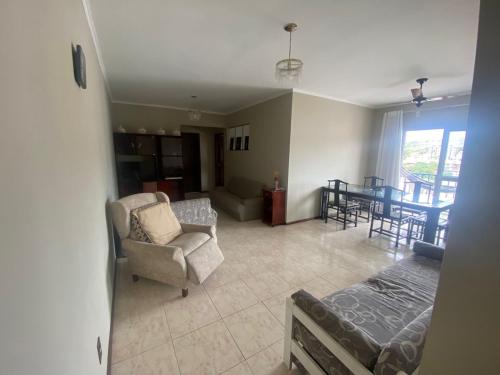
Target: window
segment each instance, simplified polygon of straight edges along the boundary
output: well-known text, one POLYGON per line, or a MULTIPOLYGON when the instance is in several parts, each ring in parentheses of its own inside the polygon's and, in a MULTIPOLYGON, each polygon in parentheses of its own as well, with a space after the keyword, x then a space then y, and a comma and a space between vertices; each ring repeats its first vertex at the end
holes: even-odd
POLYGON ((412 196, 416 188, 420 193, 412 199, 422 202, 454 200, 462 158, 463 148, 466 134, 465 130, 438 129, 414 130, 407 130, 404 135, 401 184, 406 193, 412 196))

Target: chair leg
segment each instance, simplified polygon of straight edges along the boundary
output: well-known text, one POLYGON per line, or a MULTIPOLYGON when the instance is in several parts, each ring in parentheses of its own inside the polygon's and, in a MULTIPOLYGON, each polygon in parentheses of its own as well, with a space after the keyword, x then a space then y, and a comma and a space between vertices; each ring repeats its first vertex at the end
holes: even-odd
POLYGON ((188 296, 188 288, 183 288, 182 291, 182 297, 184 298, 188 296))
POLYGON ((358 212, 356 209, 355 214, 355 227, 357 227, 358 216, 358 212))
POLYGON ((408 230, 406 239, 406 243, 408 246, 410 242, 413 234, 413 225, 414 225, 413 221, 410 221, 408 224, 408 230))
POLYGON ((347 212, 348 211, 344 212, 343 228, 344 231, 346 229, 347 221, 347 212))
POLYGON ((370 225, 369 238, 373 237, 372 236, 373 226, 374 219, 374 216, 372 214, 372 217, 370 225))
POLYGON ((400 233, 401 227, 401 222, 398 222, 397 227, 397 231, 396 242, 395 247, 398 248, 399 244, 400 233))
POLYGON ((132 278, 134 282, 138 282, 139 280, 139 276, 134 274, 133 273, 132 278))

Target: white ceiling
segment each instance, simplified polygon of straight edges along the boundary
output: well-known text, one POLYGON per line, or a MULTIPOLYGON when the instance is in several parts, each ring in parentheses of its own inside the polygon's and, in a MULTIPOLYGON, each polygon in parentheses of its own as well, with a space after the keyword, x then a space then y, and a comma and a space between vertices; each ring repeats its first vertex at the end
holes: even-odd
POLYGON ((288 34, 281 29, 289 20, 298 23, 299 29, 293 36, 292 55, 304 61, 303 79, 296 88, 301 91, 368 106, 376 106, 410 100, 409 89, 415 85, 414 80, 422 75, 430 78, 424 90, 427 97, 467 92, 471 90, 477 31, 479 0, 188 0, 87 0, 90 6, 103 61, 113 100, 138 103, 182 107, 194 106, 190 95, 198 95, 196 106, 204 110, 226 113, 278 94, 287 89, 274 80, 275 61, 286 57, 288 50, 288 34))

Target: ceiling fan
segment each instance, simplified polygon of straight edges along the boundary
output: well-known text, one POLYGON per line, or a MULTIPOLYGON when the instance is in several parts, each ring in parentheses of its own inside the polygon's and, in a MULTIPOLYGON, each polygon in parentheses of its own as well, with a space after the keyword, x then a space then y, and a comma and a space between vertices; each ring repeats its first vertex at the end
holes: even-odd
POLYGON ((420 78, 415 81, 419 84, 419 87, 411 89, 411 93, 413 98, 411 102, 415 104, 418 108, 422 106, 424 102, 433 101, 438 101, 443 99, 443 97, 439 97, 429 98, 425 97, 423 93, 423 84, 428 81, 428 78, 420 78))

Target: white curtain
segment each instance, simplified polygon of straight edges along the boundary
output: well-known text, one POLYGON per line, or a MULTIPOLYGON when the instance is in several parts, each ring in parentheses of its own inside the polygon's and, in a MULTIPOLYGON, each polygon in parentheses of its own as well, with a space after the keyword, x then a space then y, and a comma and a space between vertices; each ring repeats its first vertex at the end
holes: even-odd
POLYGON ((386 112, 383 117, 381 136, 379 146, 377 162, 376 173, 377 176, 385 179, 384 184, 395 187, 399 187, 400 174, 403 131, 403 110, 399 110, 395 111, 386 112))

